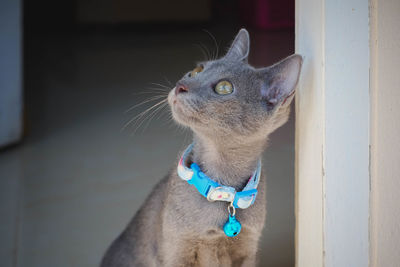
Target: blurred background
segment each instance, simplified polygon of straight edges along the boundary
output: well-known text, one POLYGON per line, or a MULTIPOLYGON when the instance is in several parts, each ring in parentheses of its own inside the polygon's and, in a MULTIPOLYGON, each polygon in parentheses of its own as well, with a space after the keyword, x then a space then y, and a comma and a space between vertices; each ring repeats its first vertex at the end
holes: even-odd
MULTIPOLYGON (((294 52, 294 0, 206 0, 202 1, 168 0, 129 1, 125 0, 24 1, 20 0, 1 0, 0 5, 0 239, 0 266, 39 266, 97 266, 110 243, 124 228, 155 184, 173 167, 179 152, 191 142, 191 134, 177 127, 170 119, 168 109, 129 124, 131 119, 157 101, 149 101, 126 112, 129 108, 160 94, 159 90, 169 91, 182 75, 193 68, 197 62, 217 53, 222 57, 240 27, 247 27, 251 36, 250 63, 259 67, 269 65, 294 52)), ((287 267, 294 266, 294 115, 292 111, 290 121, 271 136, 269 149, 264 153, 264 165, 267 175, 267 221, 259 249, 259 266, 287 267)))

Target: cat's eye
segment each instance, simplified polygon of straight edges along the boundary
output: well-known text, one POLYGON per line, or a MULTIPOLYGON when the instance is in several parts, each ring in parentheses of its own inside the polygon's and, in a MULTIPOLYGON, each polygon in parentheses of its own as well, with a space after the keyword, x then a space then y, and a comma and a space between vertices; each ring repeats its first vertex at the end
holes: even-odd
POLYGON ((203 71, 204 67, 201 65, 198 66, 190 72, 189 77, 193 77, 197 75, 199 73, 203 71))
POLYGON ((217 94, 221 95, 225 95, 229 94, 233 92, 233 86, 230 82, 226 81, 220 81, 215 87, 214 89, 217 94))

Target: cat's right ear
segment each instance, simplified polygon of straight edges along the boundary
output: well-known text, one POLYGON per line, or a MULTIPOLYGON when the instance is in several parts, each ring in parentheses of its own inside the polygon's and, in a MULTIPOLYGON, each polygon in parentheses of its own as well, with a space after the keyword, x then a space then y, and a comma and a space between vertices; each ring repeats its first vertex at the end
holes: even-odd
POLYGON ((247 62, 248 54, 249 56, 250 43, 249 34, 247 30, 243 28, 242 28, 237 35, 232 43, 231 47, 230 48, 225 56, 225 58, 231 61, 243 61, 247 62))
POLYGON ((294 95, 296 86, 299 79, 303 59, 299 54, 294 54, 269 67, 258 70, 261 75, 261 79, 264 81, 261 90, 261 95, 269 110, 273 109, 279 105, 289 105, 294 95))

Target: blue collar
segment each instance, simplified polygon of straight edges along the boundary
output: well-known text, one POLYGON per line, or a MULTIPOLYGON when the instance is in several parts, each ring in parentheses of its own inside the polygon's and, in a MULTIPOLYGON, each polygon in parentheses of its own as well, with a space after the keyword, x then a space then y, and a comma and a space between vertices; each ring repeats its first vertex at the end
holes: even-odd
POLYGON ((257 167, 253 174, 249 179, 242 191, 238 192, 233 187, 222 185, 213 180, 201 171, 199 166, 195 163, 191 164, 190 168, 186 166, 187 162, 187 158, 193 148, 193 144, 190 144, 183 154, 179 162, 177 169, 178 176, 192 185, 198 190, 200 194, 207 198, 208 201, 223 201, 230 202, 234 208, 238 208, 245 209, 252 205, 255 201, 257 193, 257 188, 259 183, 261 170, 261 160, 258 161, 257 167))

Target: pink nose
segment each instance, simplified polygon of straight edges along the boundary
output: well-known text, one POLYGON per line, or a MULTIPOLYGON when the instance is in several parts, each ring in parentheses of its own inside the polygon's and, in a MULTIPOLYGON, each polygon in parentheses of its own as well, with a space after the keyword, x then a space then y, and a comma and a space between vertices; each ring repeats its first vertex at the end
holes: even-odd
POLYGON ((175 88, 175 94, 178 95, 180 93, 184 93, 188 92, 188 88, 184 85, 180 84, 177 84, 175 88))

